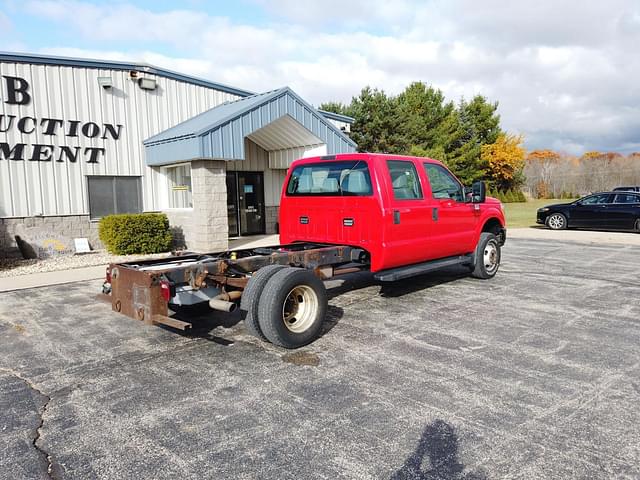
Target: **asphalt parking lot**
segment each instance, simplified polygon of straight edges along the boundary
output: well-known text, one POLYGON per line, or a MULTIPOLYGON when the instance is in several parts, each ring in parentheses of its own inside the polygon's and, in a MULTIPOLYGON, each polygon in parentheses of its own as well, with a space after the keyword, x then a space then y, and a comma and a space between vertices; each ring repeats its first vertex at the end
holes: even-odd
POLYGON ((455 269, 381 287, 363 273, 329 283, 331 298, 326 332, 317 342, 296 352, 281 350, 251 338, 237 316, 210 315, 191 336, 156 327, 149 327, 116 313, 94 299, 101 282, 80 283, 0 294, 0 479, 117 479, 439 479, 640 478, 640 314, 637 246, 585 245, 567 242, 515 239, 505 245, 501 270, 493 280, 480 282, 455 269))

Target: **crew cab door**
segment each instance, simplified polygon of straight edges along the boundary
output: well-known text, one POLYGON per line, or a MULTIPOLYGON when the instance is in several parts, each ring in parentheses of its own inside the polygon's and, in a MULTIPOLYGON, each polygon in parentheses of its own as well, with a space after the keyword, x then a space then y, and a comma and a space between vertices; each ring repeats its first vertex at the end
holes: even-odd
POLYGON ((433 224, 431 228, 431 247, 438 250, 440 257, 470 253, 475 248, 475 237, 476 227, 480 217, 480 210, 478 204, 466 203, 464 189, 458 180, 445 168, 441 165, 433 163, 424 163, 424 168, 430 187, 430 193, 435 203, 434 210, 432 216, 433 224))
POLYGON ((436 257, 430 246, 429 237, 432 211, 430 202, 425 200, 418 170, 415 162, 408 160, 387 159, 386 192, 387 199, 384 218, 385 226, 385 268, 422 262, 436 257))

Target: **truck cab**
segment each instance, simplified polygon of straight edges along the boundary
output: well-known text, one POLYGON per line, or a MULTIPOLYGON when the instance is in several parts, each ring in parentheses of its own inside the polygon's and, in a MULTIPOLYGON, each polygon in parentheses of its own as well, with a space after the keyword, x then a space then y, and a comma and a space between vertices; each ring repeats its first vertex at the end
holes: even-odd
POLYGON ((500 201, 490 197, 473 199, 470 191, 439 161, 428 158, 381 154, 358 153, 308 158, 295 161, 289 169, 282 191, 280 211, 280 238, 283 243, 316 242, 359 247, 370 254, 370 270, 374 272, 455 256, 472 254, 475 250, 482 232, 492 232, 503 245, 506 235, 504 212, 500 201))

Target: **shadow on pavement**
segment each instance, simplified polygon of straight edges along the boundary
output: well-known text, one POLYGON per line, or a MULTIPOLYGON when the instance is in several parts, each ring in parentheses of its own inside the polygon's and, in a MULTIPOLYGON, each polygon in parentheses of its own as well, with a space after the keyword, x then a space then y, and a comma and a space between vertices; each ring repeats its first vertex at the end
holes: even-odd
POLYGON ((459 444, 458 438, 453 427, 443 420, 436 420, 425 427, 419 442, 414 451, 405 461, 401 468, 389 480, 486 480, 486 474, 472 472, 465 472, 465 467, 461 462, 458 456, 459 444))
MULTIPOLYGON (((333 329, 343 317, 344 311, 341 307, 331 304, 331 300, 347 292, 364 289, 376 285, 380 287, 379 294, 383 297, 399 297, 439 285, 459 280, 469 276, 468 269, 458 267, 443 270, 391 283, 381 283, 375 280, 372 273, 366 272, 361 272, 345 275, 336 279, 342 280, 342 284, 326 289, 329 302, 321 336, 325 335, 333 329)), ((232 313, 227 313, 212 311, 207 304, 190 307, 182 307, 176 310, 171 317, 193 323, 191 331, 177 332, 182 336, 200 338, 224 345, 229 345, 234 342, 212 334, 213 330, 219 327, 226 329, 232 328, 243 320, 243 313, 238 310, 232 313)), ((169 331, 176 332, 176 330, 169 328, 169 331)))

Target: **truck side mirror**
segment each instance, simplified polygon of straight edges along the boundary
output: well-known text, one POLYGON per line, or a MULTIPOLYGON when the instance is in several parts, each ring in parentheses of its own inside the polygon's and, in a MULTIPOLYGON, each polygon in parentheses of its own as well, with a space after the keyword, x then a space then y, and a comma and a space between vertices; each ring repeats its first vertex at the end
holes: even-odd
POLYGON ((472 184, 472 203, 484 203, 486 199, 486 187, 485 183, 481 181, 477 181, 472 184))

